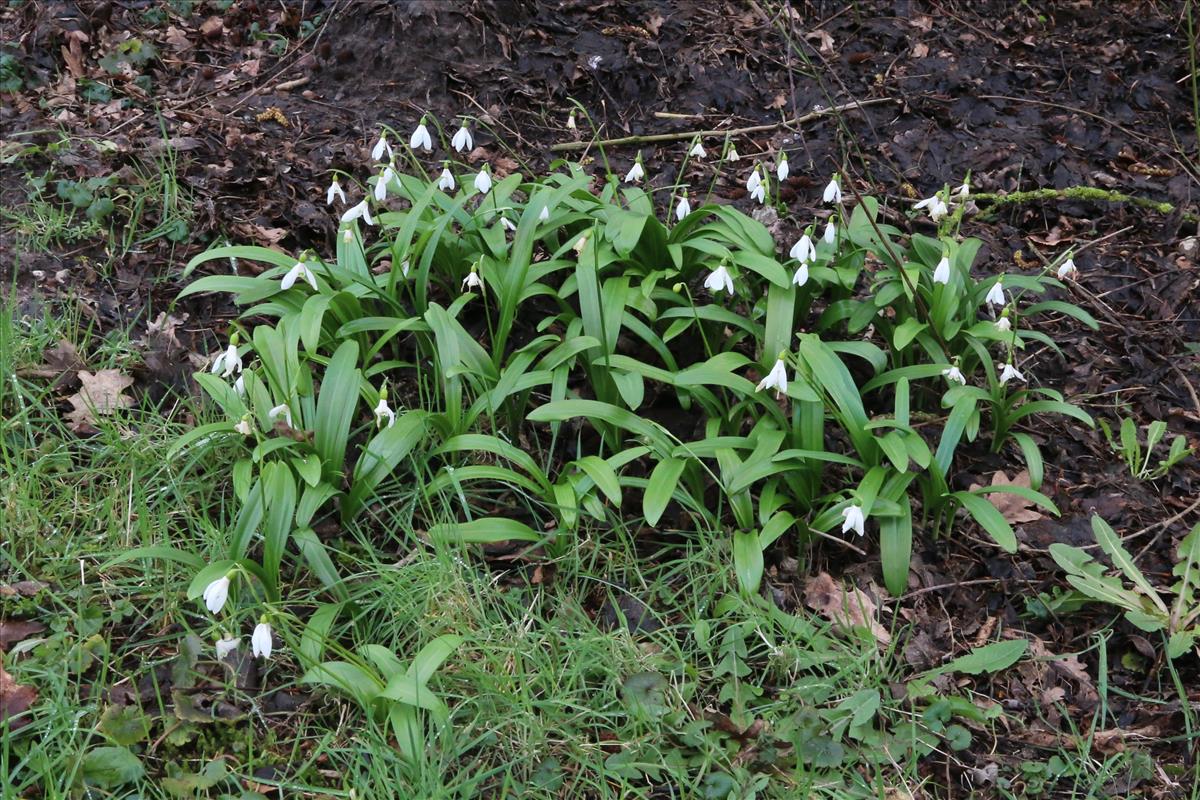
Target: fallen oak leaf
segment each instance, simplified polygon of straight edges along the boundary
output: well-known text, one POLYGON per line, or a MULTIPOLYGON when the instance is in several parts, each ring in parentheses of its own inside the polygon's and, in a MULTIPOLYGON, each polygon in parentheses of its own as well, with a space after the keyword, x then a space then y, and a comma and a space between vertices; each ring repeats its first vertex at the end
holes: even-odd
POLYGON ((831 621, 844 627, 860 628, 870 632, 879 643, 885 645, 891 642, 890 632, 877 621, 877 606, 862 590, 855 587, 850 590, 837 584, 828 573, 823 572, 808 582, 805 588, 805 599, 806 605, 831 621))
MULTIPOLYGON (((987 500, 999 511, 1005 520, 1011 524, 1028 523, 1041 520, 1045 515, 1035 507, 1034 502, 1023 496, 1008 492, 990 492, 985 495, 987 500)), ((1005 472, 999 470, 993 474, 990 486, 1013 486, 1027 489, 1031 488, 1030 476, 1027 470, 1023 470, 1010 480, 1005 472)), ((988 487, 972 483, 968 490, 974 492, 988 487)))
POLYGON ((0 650, 6 649, 9 645, 34 636, 45 631, 45 625, 35 621, 7 620, 0 620, 0 650))
POLYGON ((105 369, 93 373, 80 369, 77 373, 82 385, 79 392, 67 398, 74 408, 66 414, 73 430, 80 432, 94 426, 97 421, 97 415, 111 415, 117 410, 131 406, 134 402, 133 398, 123 394, 123 391, 133 385, 134 379, 114 369, 105 369))

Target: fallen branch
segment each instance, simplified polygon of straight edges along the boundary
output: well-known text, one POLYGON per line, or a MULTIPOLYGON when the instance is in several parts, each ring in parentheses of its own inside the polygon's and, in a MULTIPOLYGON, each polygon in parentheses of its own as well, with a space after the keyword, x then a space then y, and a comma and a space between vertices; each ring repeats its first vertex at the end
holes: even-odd
POLYGON ((605 147, 670 141, 689 140, 695 137, 716 137, 737 136, 774 130, 783 127, 797 126, 809 121, 866 106, 899 101, 893 98, 877 98, 860 101, 856 101, 808 113, 791 119, 773 123, 723 130, 715 129, 629 136, 611 139, 559 143, 551 146, 550 150, 557 152, 580 150, 595 146, 605 147))
MULTIPOLYGON (((988 204, 996 206, 1036 202, 1046 200, 1078 200, 1094 202, 1120 202, 1127 203, 1168 215, 1176 211, 1176 206, 1168 202, 1151 200, 1117 191, 1085 186, 1075 186, 1062 189, 1046 188, 1002 194, 986 193, 972 193, 970 198, 978 204, 988 204)), ((1183 219, 1190 221, 1200 221, 1200 216, 1183 211, 1183 219)))

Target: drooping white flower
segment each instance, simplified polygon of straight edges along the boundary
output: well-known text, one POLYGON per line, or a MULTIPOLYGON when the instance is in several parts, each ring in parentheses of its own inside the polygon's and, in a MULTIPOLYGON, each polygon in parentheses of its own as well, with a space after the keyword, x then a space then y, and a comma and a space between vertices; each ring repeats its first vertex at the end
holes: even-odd
POLYGON ((1006 313, 996 320, 995 325, 998 331, 1007 333, 1010 332, 1012 327, 1011 322, 1006 313))
POLYGON ((787 393, 788 383, 785 362, 781 356, 775 363, 766 376, 757 384, 756 391, 761 391, 769 389, 774 389, 778 396, 787 393))
POLYGON ((678 221, 681 221, 691 213, 691 206, 687 195, 685 192, 678 200, 675 210, 675 214, 678 221))
POLYGON ((852 530, 861 536, 865 535, 865 516, 862 507, 858 505, 850 505, 842 510, 844 521, 842 527, 842 534, 852 530))
POLYGON ((823 202, 835 204, 840 204, 842 201, 842 194, 837 174, 835 174, 825 188, 823 194, 823 202))
POLYGON ((217 660, 223 660, 231 653, 238 649, 240 642, 240 637, 232 637, 227 634, 215 642, 215 649, 217 660))
POLYGON ((473 138, 464 121, 459 129, 452 138, 451 144, 454 150, 458 152, 468 152, 473 149, 473 138))
POLYGON ((299 261, 282 277, 280 285, 282 290, 289 290, 299 279, 303 278, 315 291, 319 288, 314 274, 303 261, 299 261))
POLYGON ((794 245, 789 252, 789 256, 802 262, 808 262, 814 260, 816 252, 815 246, 807 230, 794 245))
POLYGON ((754 168, 748 177, 746 183, 746 189, 752 196, 762 184, 762 178, 759 171, 759 166, 756 164, 754 168))
POLYGON ((691 157, 701 159, 705 158, 707 154, 702 144, 701 140, 697 138, 687 154, 691 157))
POLYGON ((789 170, 786 152, 781 152, 779 160, 776 167, 776 171, 777 179, 781 182, 785 181, 789 174, 789 170))
POLYGON ((573 131, 577 130, 576 114, 576 110, 572 109, 569 114, 566 124, 567 129, 573 131))
POLYGON ((381 427, 385 418, 387 421, 387 427, 390 428, 395 424, 395 413, 388 404, 387 399, 386 388, 380 391, 380 399, 374 411, 377 427, 381 427))
POLYGON ((410 267, 410 263, 408 259, 402 260, 401 268, 402 276, 407 278, 409 273, 410 267))
POLYGON ((949 209, 938 193, 932 196, 924 199, 914 205, 914 210, 927 209, 931 219, 936 222, 945 217, 948 213, 949 209))
POLYGON ((389 164, 383 171, 374 188, 374 196, 377 201, 382 202, 387 198, 389 182, 396 178, 396 173, 389 164))
POLYGON ((740 156, 737 150, 735 145, 731 143, 729 147, 726 155, 726 159, 731 162, 736 162, 740 160, 740 156))
POLYGON ((724 265, 720 265, 717 269, 712 271, 706 278, 703 285, 707 289, 712 292, 724 291, 732 295, 733 291, 733 282, 730 274, 724 265))
POLYGON ((463 290, 468 291, 472 289, 478 288, 482 290, 483 286, 482 278, 479 276, 474 266, 462 282, 463 290))
POLYGON ((1074 279, 1078 276, 1078 271, 1073 259, 1068 257, 1057 270, 1057 277, 1061 280, 1074 279))
POLYGON ((516 224, 515 224, 505 216, 501 216, 501 223, 503 227, 507 230, 511 232, 515 232, 517 228, 516 224))
POLYGON ((543 206, 538 216, 538 221, 548 221, 550 217, 548 206, 543 206))
POLYGON ((831 217, 824 230, 823 239, 827 244, 833 244, 836 242, 837 234, 837 228, 831 217))
POLYGON ((446 191, 454 191, 456 184, 455 178, 446 165, 441 173, 437 184, 439 189, 446 191))
POLYGON ((809 281, 809 267, 807 262, 801 262, 793 276, 792 283, 797 286, 803 286, 809 281))
POLYGON ((941 371, 942 376, 946 377, 948 381, 956 382, 962 385, 966 385, 966 379, 965 377, 957 365, 955 365, 941 371))
POLYGON ((1005 363, 1001 365, 999 381, 1001 385, 1005 385, 1010 380, 1025 381, 1025 376, 1010 363, 1005 363))
POLYGON ((224 575, 209 583, 203 591, 203 600, 208 610, 213 614, 219 613, 227 601, 231 582, 228 575, 224 575))
POLYGON ((254 430, 248 415, 242 418, 235 426, 235 431, 247 437, 254 435, 254 430))
POLYGON ((578 257, 583 251, 586 247, 588 242, 588 236, 585 234, 579 237, 573 245, 572 248, 578 257))
POLYGON ((276 406, 270 409, 268 413, 268 419, 274 423, 279 417, 283 417, 286 423, 289 428, 294 428, 293 419, 289 406, 285 403, 276 406))
POLYGON ((933 283, 948 284, 950 279, 950 262, 947 255, 943 255, 936 267, 933 274, 933 283))
POLYGON ((212 375, 220 372, 222 378, 227 378, 234 374, 242 372, 242 361, 240 357, 235 339, 236 332, 225 351, 217 355, 211 368, 212 375))
POLYGON ((961 202, 965 202, 969 197, 970 191, 969 180, 964 179, 963 183, 956 189, 952 193, 952 201, 961 202))
POLYGON ((251 637, 252 653, 253 657, 261 657, 264 659, 269 659, 272 651, 272 632, 270 624, 263 619, 256 626, 251 637))
POLYGON ((414 130, 410 138, 410 148, 414 151, 422 147, 427 153, 432 150, 432 141, 431 136, 426 126, 424 117, 422 117, 418 125, 414 130))
POLYGON ((244 381, 244 375, 239 375, 234 384, 235 391, 240 398, 245 398, 246 392, 244 381))
POLYGON ((645 172, 641 162, 640 155, 633 165, 626 174, 623 179, 625 183, 637 182, 642 180, 645 176, 645 172))
POLYGON ((341 223, 348 223, 361 218, 369 225, 376 225, 375 221, 371 218, 368 202, 365 198, 364 200, 347 210, 341 217, 341 223))
POLYGON ((484 166, 475 177, 473 184, 476 190, 481 194, 486 195, 492 187, 492 180, 486 164, 484 166))
POLYGON ((380 137, 374 146, 371 152, 371 156, 374 161, 381 161, 386 151, 389 162, 393 156, 393 152, 389 142, 387 140, 387 136, 386 132, 382 132, 380 137))
POLYGON ((340 199, 342 203, 347 202, 346 195, 335 176, 327 189, 326 195, 327 205, 331 205, 335 197, 340 199))
POLYGON ((1002 276, 991 286, 985 298, 985 302, 992 306, 1006 306, 1006 301, 1002 284, 1002 276))

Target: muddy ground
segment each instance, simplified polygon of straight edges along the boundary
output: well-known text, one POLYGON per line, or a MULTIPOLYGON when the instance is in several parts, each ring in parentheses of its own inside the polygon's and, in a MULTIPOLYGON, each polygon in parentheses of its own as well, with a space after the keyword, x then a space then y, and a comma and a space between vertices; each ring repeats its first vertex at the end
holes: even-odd
MULTIPOLYGON (((784 188, 793 227, 809 222, 829 173, 841 169, 865 193, 911 201, 971 173, 973 192, 990 193, 1092 185, 1168 205, 1154 211, 1134 203, 1061 199, 981 208, 964 231, 986 241, 977 266, 987 273, 1021 269, 1098 238, 1075 258, 1082 274, 1072 298, 1100 320, 1098 333, 1065 322, 1050 332, 1064 353, 1039 356, 1038 377, 1105 418, 1131 413, 1143 424, 1159 419, 1200 446, 1200 273, 1197 269, 1198 155, 1187 32, 1180 3, 887 3, 668 2, 664 0, 255 2, 170 4, 27 2, 0 10, 0 53, 19 84, 3 93, 0 203, 9 208, 26 203, 31 173, 82 180, 116 172, 129 178, 168 137, 192 211, 185 231, 112 255, 98 238, 33 251, 5 224, 0 279, 25 310, 74 308, 102 329, 145 324, 164 310, 181 317, 180 346, 147 353, 138 388, 152 395, 187 386, 188 351, 209 352, 234 312, 221 298, 192 297, 172 306, 186 258, 220 240, 329 252, 337 221, 323 203, 330 169, 361 174, 381 124, 407 132, 423 112, 450 124, 457 113, 478 116, 497 133, 479 132, 475 156, 500 171, 551 163, 550 145, 575 140, 563 125, 574 100, 587 109, 604 137, 778 123, 819 107, 858 102, 842 115, 735 138, 743 158, 787 149, 793 174, 784 188), (133 38, 157 49, 144 63, 103 65, 133 38)), ((1097 431, 1058 421, 1034 433, 1047 457, 1047 490, 1064 515, 1019 526, 1022 551, 1008 558, 965 537, 920 545, 911 594, 891 606, 912 627, 903 653, 914 667, 927 667, 1002 626, 1023 629, 1050 654, 1085 650, 1113 614, 1097 606, 1064 618, 1030 618, 1024 598, 1062 585, 1046 549, 1052 541, 1087 544, 1093 512, 1127 535, 1152 581, 1166 583, 1175 544, 1199 518, 1200 469, 1192 458, 1157 483, 1134 481, 1097 431)), ((1043 693, 1054 690, 1076 723, 1085 726, 1096 703, 1096 649, 1063 670, 1019 670, 983 690, 1028 724, 932 768, 949 783, 992 760, 1021 760, 1052 745, 1064 720, 1038 719, 1043 693)), ((1159 763, 1192 763, 1184 743, 1154 740, 1182 731, 1178 699, 1165 690, 1157 707, 1113 697, 1109 708, 1118 728, 1139 732, 1159 763)), ((1112 686, 1153 696, 1155 648, 1121 620, 1107 643, 1112 686)), ((1012 453, 990 456, 981 445, 954 480, 963 488, 1019 463, 1012 453)), ((682 145, 641 148, 655 184, 672 183, 682 145)), ((862 580, 878 579, 878 564, 845 565, 841 554, 817 549, 808 564, 862 580)), ((716 186, 719 200, 744 206, 744 189, 734 179, 716 186)), ((804 577, 777 568, 773 577, 784 593, 799 594, 804 577)), ((636 150, 627 146, 606 151, 618 172, 628 168, 636 150)), ((1191 700, 1200 703, 1196 663, 1187 663, 1191 700)))

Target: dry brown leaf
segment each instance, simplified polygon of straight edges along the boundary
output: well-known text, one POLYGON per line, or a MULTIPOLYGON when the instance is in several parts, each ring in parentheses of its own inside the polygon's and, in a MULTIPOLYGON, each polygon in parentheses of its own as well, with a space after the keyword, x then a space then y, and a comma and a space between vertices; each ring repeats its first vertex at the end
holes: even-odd
POLYGON ((665 21, 665 18, 661 15, 657 13, 654 13, 646 20, 645 27, 652 35, 657 36, 662 25, 665 21))
POLYGON ((117 370, 108 369, 92 373, 81 369, 77 374, 82 384, 80 391, 68 398, 74 409, 66 414, 73 430, 80 432, 94 426, 97 420, 97 415, 109 415, 120 409, 131 406, 135 401, 122 392, 134 384, 134 380, 117 370))
POLYGON ((917 42, 912 49, 911 53, 911 57, 915 59, 925 58, 929 52, 929 46, 921 42, 917 42))
POLYGON ((819 52, 823 54, 829 54, 834 52, 834 41, 831 35, 823 29, 819 29, 806 34, 804 38, 807 40, 815 40, 819 41, 819 52))
MULTIPOLYGON (((1027 523, 1042 519, 1044 515, 1038 510, 1033 502, 1019 495, 1006 492, 995 492, 985 495, 988 500, 1010 524, 1027 523)), ((1013 486, 1031 488, 1029 473, 1025 469, 1010 480, 1005 472, 997 471, 992 477, 990 486, 1013 486)), ((968 489, 973 492, 984 487, 979 484, 972 484, 968 489)))
POLYGON ((33 621, 9 620, 0 620, 0 650, 6 649, 9 645, 23 640, 44 632, 47 628, 43 624, 33 621))
POLYGON ((771 103, 765 106, 765 110, 772 110, 783 109, 787 104, 787 97, 782 91, 781 93, 776 94, 771 103))
POLYGON ((8 722, 9 730, 17 730, 30 722, 28 718, 19 716, 29 708, 37 698, 37 691, 33 687, 19 684, 0 665, 0 723, 8 722))
POLYGON ((885 645, 890 642, 890 632, 877 621, 877 606, 863 591, 855 587, 849 590, 835 582, 828 573, 823 572, 809 581, 805 588, 805 599, 806 605, 828 619, 842 626, 863 628, 870 631, 879 643, 885 645))

